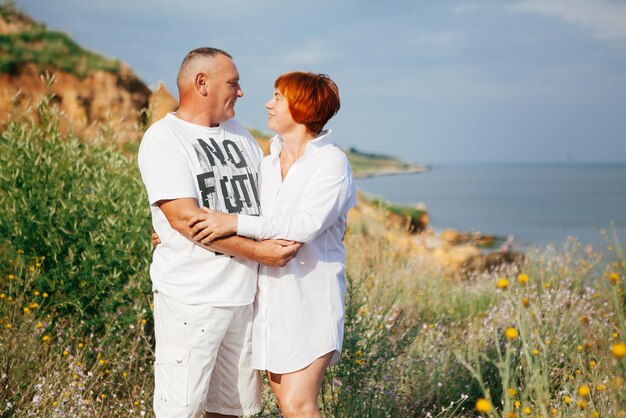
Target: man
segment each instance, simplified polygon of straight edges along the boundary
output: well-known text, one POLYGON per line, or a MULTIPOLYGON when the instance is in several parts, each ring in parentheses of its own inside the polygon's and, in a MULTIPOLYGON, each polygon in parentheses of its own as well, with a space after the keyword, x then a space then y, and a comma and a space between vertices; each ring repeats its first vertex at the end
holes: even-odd
POLYGON ((213 242, 210 248, 200 246, 192 241, 192 232, 188 225, 190 218, 201 212, 200 205, 222 212, 259 215, 260 208, 256 183, 258 162, 263 157, 259 147, 244 127, 233 119, 236 100, 243 95, 236 66, 228 53, 214 48, 200 48, 192 51, 185 57, 178 73, 179 109, 152 125, 146 132, 140 146, 138 161, 150 202, 154 228, 161 241, 154 253, 150 271, 154 296, 155 339, 155 380, 154 409, 157 417, 196 417, 205 409, 210 417, 252 415, 260 410, 260 382, 258 373, 250 368, 251 330, 258 263, 275 266, 283 266, 296 255, 299 245, 281 241, 255 241, 235 236, 213 242))

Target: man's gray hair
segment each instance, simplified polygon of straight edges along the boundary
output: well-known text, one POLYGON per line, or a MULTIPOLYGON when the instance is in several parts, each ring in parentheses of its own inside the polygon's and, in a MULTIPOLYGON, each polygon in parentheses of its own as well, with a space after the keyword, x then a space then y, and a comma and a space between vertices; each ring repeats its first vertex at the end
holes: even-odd
POLYGON ((181 75, 182 75, 187 64, 197 57, 213 57, 219 55, 223 55, 227 57, 232 59, 231 55, 225 51, 217 48, 207 47, 201 47, 192 50, 186 55, 181 64, 178 75, 177 80, 177 84, 180 91, 182 84, 181 75))

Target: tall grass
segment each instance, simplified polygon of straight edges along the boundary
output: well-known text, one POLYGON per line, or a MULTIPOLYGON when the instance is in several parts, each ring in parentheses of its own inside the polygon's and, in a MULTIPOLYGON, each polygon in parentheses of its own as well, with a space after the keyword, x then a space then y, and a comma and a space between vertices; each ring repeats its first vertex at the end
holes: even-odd
MULTIPOLYGON (((346 330, 341 364, 331 368, 325 378, 319 402, 324 417, 452 417, 467 416, 522 417, 624 416, 626 405, 624 382, 626 369, 624 277, 626 271, 623 248, 616 237, 607 237, 611 249, 604 255, 582 253, 572 241, 559 250, 552 247, 529 253, 521 271, 504 270, 496 274, 457 279, 430 270, 412 237, 391 222, 385 208, 371 206, 351 216, 345 242, 347 250, 346 330)), ((152 384, 152 323, 147 269, 150 255, 148 206, 134 161, 102 146, 86 145, 72 136, 59 133, 56 114, 44 100, 39 109, 39 122, 13 122, 0 135, 0 416, 150 416, 152 384)), ((266 385, 262 418, 280 414, 266 385)))

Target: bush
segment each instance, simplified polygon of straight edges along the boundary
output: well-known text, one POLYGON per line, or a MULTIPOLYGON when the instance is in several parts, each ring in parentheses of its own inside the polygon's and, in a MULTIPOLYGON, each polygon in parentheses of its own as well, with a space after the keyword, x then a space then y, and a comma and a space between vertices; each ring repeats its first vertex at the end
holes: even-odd
MULTIPOLYGON (((31 285, 33 290, 49 292, 55 302, 54 309, 63 315, 78 315, 93 324, 104 325, 101 316, 105 313, 121 313, 120 321, 135 322, 135 312, 145 307, 150 289, 148 270, 150 246, 150 217, 143 188, 135 161, 124 157, 113 150, 82 143, 70 134, 62 136, 58 127, 58 112, 49 109, 48 97, 39 106, 39 123, 10 123, 0 137, 0 249, 9 256, 18 251, 38 261, 44 270, 31 285)), ((11 274, 4 262, 0 267, 0 273, 11 274)))

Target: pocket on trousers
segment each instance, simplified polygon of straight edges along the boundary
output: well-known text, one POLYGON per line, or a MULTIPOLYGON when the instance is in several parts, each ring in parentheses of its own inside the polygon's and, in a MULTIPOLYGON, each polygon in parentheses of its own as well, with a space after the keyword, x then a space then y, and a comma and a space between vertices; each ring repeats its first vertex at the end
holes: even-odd
POLYGON ((158 399, 166 404, 170 404, 188 407, 189 366, 188 365, 190 350, 184 347, 168 346, 156 347, 155 358, 155 395, 158 399))

